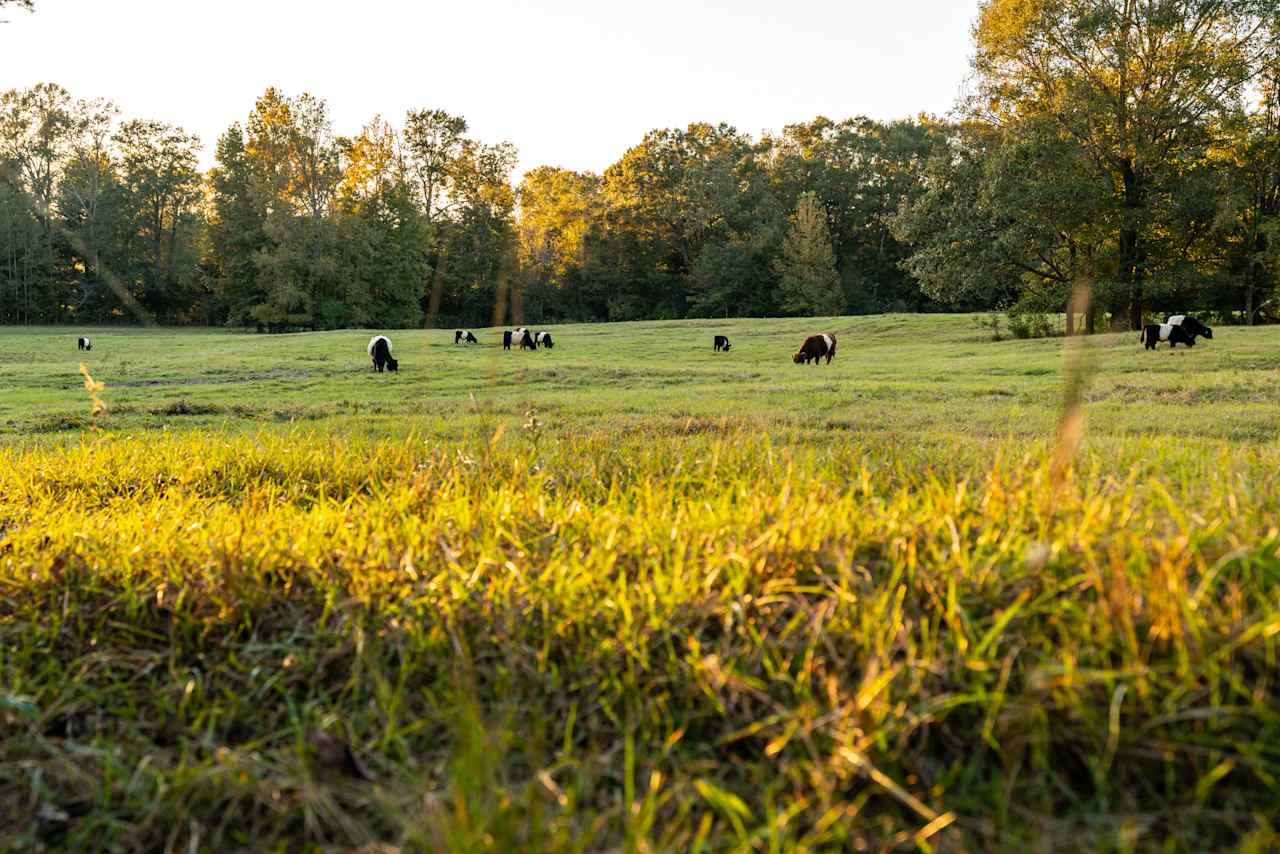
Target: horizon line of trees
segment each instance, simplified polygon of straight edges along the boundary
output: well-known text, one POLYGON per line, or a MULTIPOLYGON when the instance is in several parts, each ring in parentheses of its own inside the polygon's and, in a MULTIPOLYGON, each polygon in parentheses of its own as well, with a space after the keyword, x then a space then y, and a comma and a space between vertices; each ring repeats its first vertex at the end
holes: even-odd
POLYGON ((0 323, 131 322, 226 324, 271 330, 705 317, 857 314, 890 311, 1005 310, 1016 316, 1066 315, 1067 329, 1132 328, 1159 311, 1200 311, 1254 324, 1280 317, 1280 0, 987 0, 974 27, 974 76, 951 118, 812 120, 755 138, 723 123, 652 131, 601 174, 541 166, 513 182, 516 148, 473 139, 464 118, 439 110, 410 110, 398 126, 376 116, 354 136, 335 135, 324 99, 269 90, 217 140, 215 167, 198 171, 199 138, 165 122, 121 118, 110 102, 78 100, 54 83, 0 93, 0 323), (1080 318, 1065 309, 1079 284, 1088 283, 1094 300, 1080 318))

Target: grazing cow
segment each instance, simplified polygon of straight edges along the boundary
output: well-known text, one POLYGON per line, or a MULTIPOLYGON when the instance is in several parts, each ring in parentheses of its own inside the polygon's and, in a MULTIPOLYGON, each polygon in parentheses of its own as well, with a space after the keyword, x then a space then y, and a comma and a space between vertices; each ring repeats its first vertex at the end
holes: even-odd
POLYGON ((1207 339, 1212 340, 1213 336, 1212 329, 1197 319, 1186 315, 1175 315, 1168 318, 1165 322, 1174 326, 1179 326, 1184 330, 1189 333, 1192 338, 1199 336, 1207 339))
POLYGON ((77 340, 79 351, 91 351, 92 347, 91 339, 88 337, 79 337, 77 340))
POLYGON ((478 340, 472 332, 464 330, 457 330, 455 333, 455 345, 459 343, 464 343, 478 344, 478 340))
POLYGON ((376 372, 383 372, 384 368, 392 372, 398 372, 398 361, 392 357, 392 348, 390 340, 384 336, 379 335, 371 338, 367 350, 372 359, 373 367, 376 372))
POLYGON ((1165 323, 1167 324, 1150 324, 1145 326, 1140 336, 1140 341, 1147 350, 1155 350, 1158 342, 1167 341, 1173 349, 1178 344, 1184 344, 1189 347, 1194 346, 1195 336, 1180 325, 1165 323))
POLYGON ((730 343, 728 337, 723 335, 714 335, 714 352, 728 352, 730 349, 730 343))
POLYGON ((513 333, 509 330, 503 332, 503 350, 510 350, 511 348, 513 333))
POLYGON ((534 335, 535 344, 540 347, 544 347, 547 349, 553 349, 554 343, 550 334, 546 332, 539 332, 534 335))
POLYGON ((533 334, 525 328, 521 327, 514 331, 514 340, 521 350, 530 349, 537 350, 537 341, 533 334))
POLYGON ((808 337, 804 342, 799 351, 793 355, 793 362, 797 364, 805 364, 811 360, 816 366, 821 358, 825 356, 828 365, 836 354, 837 341, 834 335, 824 333, 808 337))

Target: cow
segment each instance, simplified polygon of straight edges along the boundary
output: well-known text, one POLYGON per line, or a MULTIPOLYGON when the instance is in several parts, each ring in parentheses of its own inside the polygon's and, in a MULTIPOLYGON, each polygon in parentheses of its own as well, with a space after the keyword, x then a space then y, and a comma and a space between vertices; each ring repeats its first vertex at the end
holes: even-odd
POLYGON ((811 360, 816 367, 820 359, 825 356, 828 365, 836 354, 837 341, 835 335, 824 333, 806 338, 800 349, 793 357, 793 362, 797 364, 806 364, 811 360))
POLYGON ((723 335, 714 335, 714 352, 728 352, 730 349, 730 343, 728 337, 723 335))
POLYGON ((503 332, 503 350, 510 350, 511 348, 513 333, 509 330, 503 332))
POLYGON ((548 349, 553 349, 554 343, 550 334, 546 332, 539 332, 534 334, 534 340, 536 345, 548 349))
POLYGON ((1207 339, 1212 340, 1213 336, 1212 329, 1197 319, 1186 315, 1175 315, 1168 318, 1165 323, 1175 326, 1179 326, 1184 330, 1189 333, 1192 338, 1199 336, 1207 339))
POLYGON ((1159 342, 1167 341, 1173 349, 1178 344, 1184 344, 1189 347, 1194 346, 1195 336, 1180 325, 1166 323, 1164 324, 1149 324, 1145 326, 1140 336, 1140 341, 1147 350, 1154 350, 1159 342))
POLYGON ((472 332, 464 330, 456 330, 454 344, 462 343, 479 344, 478 340, 472 332))
POLYGON ((384 368, 392 372, 398 372, 398 361, 392 357, 392 346, 390 341, 387 337, 379 335, 371 338, 367 350, 372 359, 373 367, 376 372, 383 372, 384 368))
POLYGON ((90 337, 80 337, 77 339, 78 351, 92 351, 92 343, 90 337))
POLYGON ((537 341, 533 334, 527 328, 522 327, 515 330, 513 334, 515 342, 521 350, 532 349, 537 350, 537 341))

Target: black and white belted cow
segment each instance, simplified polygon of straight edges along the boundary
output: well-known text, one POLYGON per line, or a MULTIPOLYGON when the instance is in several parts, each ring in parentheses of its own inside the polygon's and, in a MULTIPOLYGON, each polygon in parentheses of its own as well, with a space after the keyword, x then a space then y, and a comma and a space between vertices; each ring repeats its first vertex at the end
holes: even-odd
POLYGON ((835 336, 827 333, 807 337, 800 349, 793 357, 793 362, 797 364, 805 364, 812 360, 813 364, 817 365, 821 358, 825 357, 828 365, 836 354, 837 341, 835 336))
POLYGON ((455 330, 455 344, 463 343, 478 344, 478 340, 472 332, 467 330, 455 330))
POLYGON ((1190 334, 1192 338, 1197 336, 1212 340, 1213 336, 1212 329, 1196 318, 1186 315, 1172 315, 1164 322, 1174 326, 1179 326, 1184 330, 1190 334))
POLYGON ((537 341, 532 332, 522 327, 515 330, 513 334, 513 342, 522 350, 529 349, 536 350, 538 345, 537 341))
POLYGON ((79 337, 77 340, 78 351, 92 351, 92 343, 90 337, 79 337))
POLYGON ((1176 348, 1177 344, 1184 344, 1189 347, 1195 346, 1194 336, 1180 325, 1167 323, 1163 324, 1149 324, 1145 326, 1140 336, 1140 341, 1147 350, 1154 350, 1159 342, 1168 342, 1171 348, 1176 348))
POLYGON ((714 352, 728 352, 730 349, 730 343, 728 337, 723 335, 714 335, 714 352))
POLYGON ((539 332, 534 334, 534 339, 536 346, 548 349, 554 349, 554 343, 549 332, 539 332))
POLYGON ((384 368, 392 372, 398 372, 398 362, 392 355, 392 348, 390 340, 386 336, 379 335, 372 337, 367 347, 375 372, 383 372, 384 368))

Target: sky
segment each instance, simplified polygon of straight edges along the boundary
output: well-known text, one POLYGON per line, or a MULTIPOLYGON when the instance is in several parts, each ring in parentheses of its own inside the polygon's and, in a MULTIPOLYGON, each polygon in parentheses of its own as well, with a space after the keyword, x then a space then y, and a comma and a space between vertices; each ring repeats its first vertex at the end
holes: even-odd
POLYGON ((291 95, 306 91, 327 99, 337 134, 355 134, 377 113, 400 126, 407 109, 439 108, 467 117, 472 137, 490 143, 507 140, 519 147, 521 172, 542 164, 601 172, 652 129, 724 121, 754 136, 817 116, 889 119, 949 111, 969 70, 970 30, 980 0, 649 0, 625 3, 614 0, 361 0, 355 3, 324 0, 36 0, 35 14, 5 9, 0 30, 0 90, 57 81, 78 98, 105 97, 120 106, 124 118, 160 119, 199 134, 204 144, 203 167, 211 166, 216 139, 234 121, 243 121, 264 89, 272 85, 291 95))

